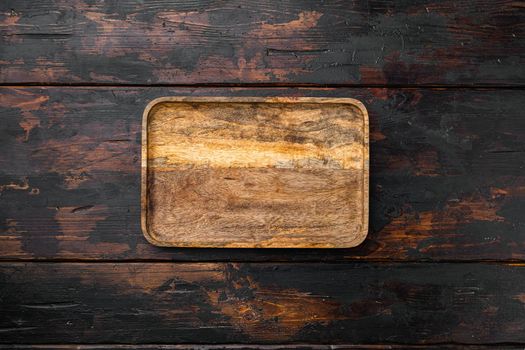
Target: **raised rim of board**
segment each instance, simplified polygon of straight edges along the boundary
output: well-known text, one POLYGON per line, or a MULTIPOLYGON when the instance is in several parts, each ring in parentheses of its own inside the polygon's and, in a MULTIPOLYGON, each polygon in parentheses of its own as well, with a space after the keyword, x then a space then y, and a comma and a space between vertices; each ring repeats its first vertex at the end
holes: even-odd
MULTIPOLYGON (((166 97, 158 97, 148 103, 143 113, 142 121, 141 154, 141 226, 144 237, 153 245, 163 247, 184 248, 247 249, 253 249, 257 247, 236 247, 236 248, 208 246, 204 245, 177 245, 173 243, 159 240, 149 233, 147 222, 147 203, 148 147, 148 120, 151 110, 158 104, 169 102, 180 102, 201 103, 210 102, 214 103, 218 102, 227 103, 305 103, 334 104, 349 104, 353 105, 359 109, 363 116, 363 141, 364 145, 363 170, 363 209, 362 228, 360 233, 345 247, 328 247, 324 248, 306 247, 295 247, 292 249, 332 249, 351 248, 359 245, 366 239, 368 232, 369 200, 369 118, 367 110, 363 103, 356 99, 343 97, 339 98, 317 97, 236 97, 214 96, 170 96, 166 97)), ((256 248, 259 249, 291 249, 284 247, 282 248, 256 248)))

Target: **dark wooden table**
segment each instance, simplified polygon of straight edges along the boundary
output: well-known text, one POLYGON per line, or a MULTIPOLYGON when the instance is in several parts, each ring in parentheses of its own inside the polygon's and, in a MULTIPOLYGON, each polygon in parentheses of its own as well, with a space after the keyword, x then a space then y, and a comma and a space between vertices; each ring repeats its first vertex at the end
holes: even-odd
POLYGON ((396 1, 218 1, 214 0, 174 1, 52 1, 10 0, 0 2, 0 348, 46 348, 81 349, 180 348, 174 344, 208 344, 207 348, 238 347, 284 348, 287 343, 299 348, 331 348, 320 344, 376 348, 485 346, 525 347, 525 36, 525 3, 521 1, 412 0, 396 1), (357 248, 337 250, 213 249, 161 249, 144 240, 140 227, 140 150, 142 110, 156 96, 206 96, 306 96, 359 98, 368 108, 371 126, 370 231, 366 242, 357 248))

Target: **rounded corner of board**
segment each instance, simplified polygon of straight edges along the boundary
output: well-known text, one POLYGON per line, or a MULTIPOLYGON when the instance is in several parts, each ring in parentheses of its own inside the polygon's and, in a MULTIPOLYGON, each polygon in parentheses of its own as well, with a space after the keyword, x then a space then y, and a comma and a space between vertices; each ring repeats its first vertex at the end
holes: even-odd
POLYGON ((170 246, 165 243, 165 242, 157 240, 154 236, 152 236, 146 226, 142 225, 142 233, 145 239, 151 244, 158 247, 163 247, 170 246))
POLYGON ((158 97, 148 102, 148 103, 144 109, 143 114, 143 125, 146 125, 148 120, 149 115, 152 109, 157 105, 167 101, 171 98, 169 97, 158 97))

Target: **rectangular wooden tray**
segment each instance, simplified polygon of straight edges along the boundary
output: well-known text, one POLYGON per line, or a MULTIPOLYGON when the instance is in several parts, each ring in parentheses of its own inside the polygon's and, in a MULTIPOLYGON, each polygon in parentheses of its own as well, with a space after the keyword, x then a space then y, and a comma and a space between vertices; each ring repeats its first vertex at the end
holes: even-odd
POLYGON ((145 237, 154 245, 180 247, 301 248, 339 248, 356 246, 365 239, 368 228, 369 129, 367 111, 361 102, 350 98, 163 97, 152 101, 144 111, 142 137, 142 227, 145 237))

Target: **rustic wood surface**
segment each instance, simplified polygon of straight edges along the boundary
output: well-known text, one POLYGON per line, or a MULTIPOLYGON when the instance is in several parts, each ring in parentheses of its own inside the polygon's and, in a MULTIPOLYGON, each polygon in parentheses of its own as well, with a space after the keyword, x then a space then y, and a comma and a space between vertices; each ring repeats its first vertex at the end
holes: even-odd
POLYGON ((144 113, 142 125, 141 223, 143 232, 148 241, 158 246, 236 248, 347 248, 356 246, 363 242, 368 232, 369 142, 368 113, 360 101, 346 98, 331 98, 187 97, 164 97, 150 102, 144 113))
POLYGON ((433 346, 429 345, 360 345, 356 344, 342 345, 321 345, 309 344, 287 345, 238 344, 216 345, 186 344, 172 344, 146 345, 142 344, 138 345, 134 344, 104 344, 88 345, 84 344, 66 345, 62 344, 44 345, 40 344, 36 345, 12 344, 5 346, 0 344, 0 349, 19 350, 41 349, 66 350, 120 350, 124 349, 145 350, 178 350, 182 349, 189 350, 225 350, 229 349, 238 350, 252 350, 256 349, 275 350, 283 350, 287 349, 296 350, 328 350, 361 349, 383 350, 398 349, 438 349, 483 350, 490 349, 523 350, 519 345, 449 345, 451 344, 433 346))
POLYGON ((325 261, 349 259, 414 261, 423 260, 525 260, 524 219, 522 213, 525 202, 525 117, 525 96, 522 90, 482 89, 274 89, 92 88, 2 88, 0 92, 3 121, 0 125, 0 145, 5 151, 0 154, 1 193, 0 200, 0 255, 2 259, 128 259, 251 261, 325 261), (370 232, 364 244, 352 249, 335 250, 328 254, 323 250, 250 250, 164 249, 152 246, 143 238, 140 227, 140 148, 142 111, 147 103, 159 96, 182 95, 206 96, 226 94, 234 96, 303 96, 356 97, 367 105, 370 117, 371 139, 370 232))
POLYGON ((0 349, 266 349, 405 349, 454 349, 523 348, 525 341, 525 90, 525 6, 522 1, 494 0, 247 1, 186 0, 117 1, 7 0, 0 2, 0 313, 0 349), (140 226, 141 113, 150 100, 163 96, 291 97, 356 98, 364 103, 370 116, 370 233, 362 245, 349 249, 172 249, 153 246, 144 239, 140 226))
POLYGON ((405 343, 420 344, 464 343, 472 344, 525 342, 525 270, 522 265, 424 263, 420 264, 356 263, 332 264, 254 263, 250 264, 210 263, 120 263, 116 264, 70 263, 0 263, 0 292, 2 296, 2 318, 0 343, 19 342, 57 343, 82 341, 86 343, 192 343, 206 341, 210 343, 317 343, 328 340, 333 343, 405 343))
POLYGON ((522 85, 525 81, 525 25, 522 1, 508 0, 415 0, 392 1, 378 0, 349 2, 344 0, 310 1, 239 0, 226 2, 217 0, 137 1, 59 1, 5 0, 0 3, 0 59, 2 63, 0 81, 7 83, 124 83, 129 84, 264 83, 371 84, 471 84, 522 85))

